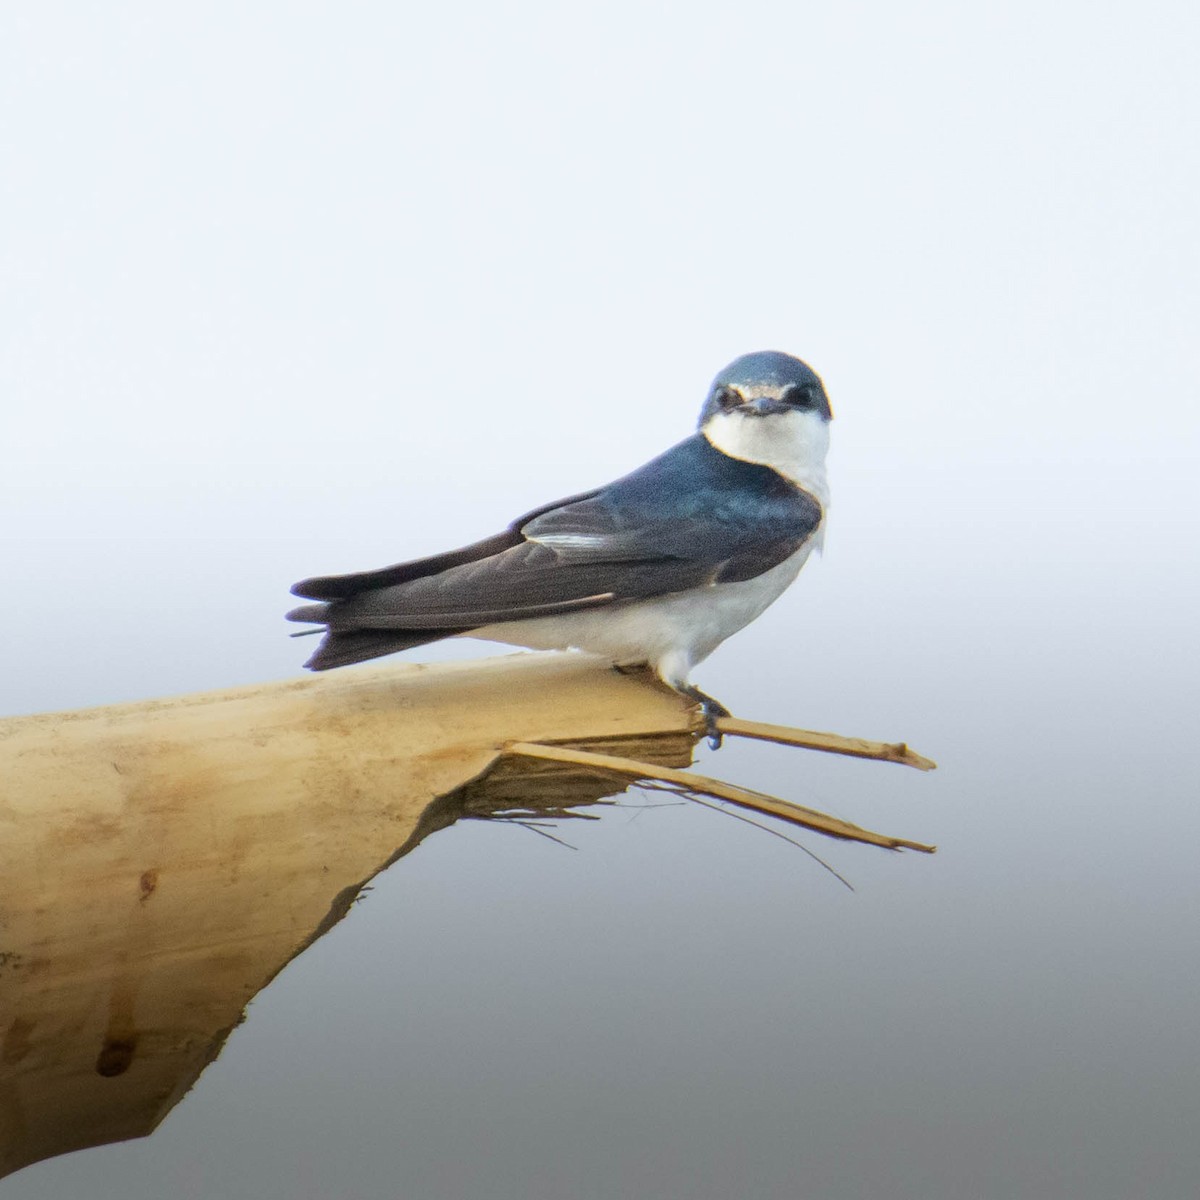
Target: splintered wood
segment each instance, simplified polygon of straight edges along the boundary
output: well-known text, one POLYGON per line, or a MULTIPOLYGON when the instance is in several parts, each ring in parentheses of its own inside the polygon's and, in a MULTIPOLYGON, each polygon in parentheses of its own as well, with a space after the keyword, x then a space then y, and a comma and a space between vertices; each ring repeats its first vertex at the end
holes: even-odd
MULTIPOLYGON (((138 704, 0 720, 0 1176, 46 1156, 150 1133, 219 1052, 250 999, 294 957, 338 921, 370 878, 429 834, 464 817, 557 815, 620 792, 638 780, 755 809, 825 834, 891 848, 933 849, 875 833, 789 802, 685 771, 699 736, 696 714, 673 692, 574 655, 522 655, 467 663, 388 666, 138 704)), ((723 733, 930 767, 905 748, 728 719, 723 733)))
MULTIPOLYGON (((623 778, 669 783, 680 795, 698 794, 727 801, 741 807, 779 818, 827 836, 893 849, 910 849, 928 853, 935 853, 936 847, 876 833, 823 813, 771 796, 706 776, 666 767, 660 767, 622 757, 583 751, 569 747, 514 742, 505 748, 508 753, 586 766, 623 778)), ((882 761, 900 761, 891 757, 882 761)))

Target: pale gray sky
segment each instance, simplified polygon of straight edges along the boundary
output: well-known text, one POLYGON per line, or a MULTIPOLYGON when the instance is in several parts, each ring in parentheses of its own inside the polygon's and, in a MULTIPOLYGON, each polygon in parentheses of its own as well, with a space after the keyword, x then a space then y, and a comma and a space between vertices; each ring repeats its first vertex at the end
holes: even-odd
MULTIPOLYGON (((835 411, 829 551, 761 621, 717 652, 696 679, 741 715, 911 742, 943 763, 933 777, 760 746, 703 753, 705 769, 943 847, 935 860, 815 843, 859 888, 849 895, 789 846, 698 808, 618 812, 570 834, 575 854, 508 827, 455 828, 431 839, 256 1001, 223 1056, 152 1139, 37 1165, 4 1183, 5 1200, 356 1197, 559 1200, 889 1197, 893 1200, 1192 1197, 1200 1170, 1196 806, 1198 388, 1200 19, 1187 3, 486 5, 248 4, 11 5, 0 19, 3 184, 0 188, 0 571, 6 602, 0 713, 66 708, 288 677, 304 657, 280 620, 294 578, 410 558, 489 533, 528 507, 620 475, 689 432, 711 375, 735 354, 771 346, 801 355, 825 376, 835 411)), ((480 653, 463 645, 410 652, 408 659, 480 653)))

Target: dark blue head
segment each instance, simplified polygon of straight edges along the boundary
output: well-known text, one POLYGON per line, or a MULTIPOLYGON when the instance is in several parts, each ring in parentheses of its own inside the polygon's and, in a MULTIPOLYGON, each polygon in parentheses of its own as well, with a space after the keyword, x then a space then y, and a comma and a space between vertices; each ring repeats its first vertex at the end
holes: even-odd
POLYGON ((714 415, 735 411, 747 416, 760 416, 788 412, 814 413, 826 421, 833 419, 830 404, 820 377, 803 361, 778 351, 762 351, 741 356, 723 369, 714 379, 700 416, 699 425, 703 428, 714 415))

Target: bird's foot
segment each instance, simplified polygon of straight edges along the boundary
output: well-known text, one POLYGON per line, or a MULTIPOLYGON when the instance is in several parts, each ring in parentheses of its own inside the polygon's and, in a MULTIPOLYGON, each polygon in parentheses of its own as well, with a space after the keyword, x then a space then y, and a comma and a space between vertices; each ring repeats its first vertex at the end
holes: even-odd
POLYGON ((723 742, 723 736, 718 727, 719 718, 732 716, 730 711, 713 698, 691 684, 675 684, 676 690, 698 703, 704 718, 705 734, 710 748, 714 750, 720 749, 723 742))

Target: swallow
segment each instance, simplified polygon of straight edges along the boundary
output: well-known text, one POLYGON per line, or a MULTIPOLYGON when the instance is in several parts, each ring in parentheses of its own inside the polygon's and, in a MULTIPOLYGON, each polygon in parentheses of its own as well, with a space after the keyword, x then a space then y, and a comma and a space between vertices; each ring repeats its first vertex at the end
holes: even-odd
POLYGON ((503 532, 460 549, 370 571, 305 579, 291 592, 312 602, 289 611, 287 620, 321 625, 322 642, 304 666, 319 671, 364 661, 449 637, 465 636, 537 649, 575 649, 604 657, 620 669, 647 664, 667 686, 701 706, 710 743, 720 745, 717 721, 730 711, 689 682, 690 671, 723 641, 759 616, 793 582, 814 549, 822 546, 829 495, 825 467, 832 411, 822 380, 805 362, 778 351, 744 354, 719 372, 705 397, 696 432, 638 469, 602 487, 544 505, 514 520, 503 532))

